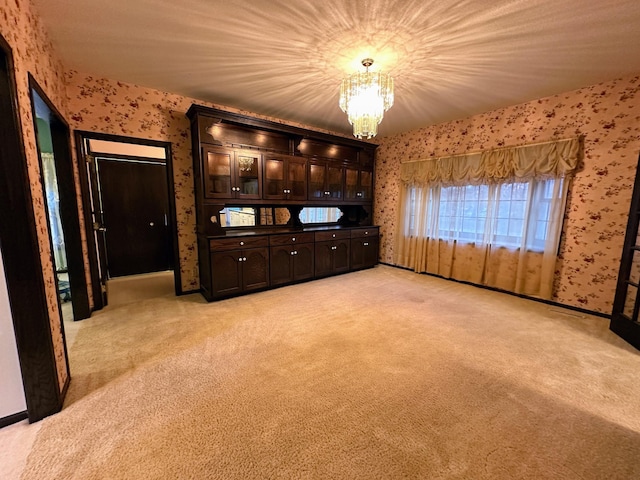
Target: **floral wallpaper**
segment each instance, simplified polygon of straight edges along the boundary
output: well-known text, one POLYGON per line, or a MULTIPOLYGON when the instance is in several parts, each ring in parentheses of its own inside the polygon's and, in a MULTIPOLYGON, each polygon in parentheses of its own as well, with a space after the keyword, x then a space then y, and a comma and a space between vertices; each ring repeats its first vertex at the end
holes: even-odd
POLYGON ((66 96, 62 64, 56 55, 47 34, 33 6, 27 0, 0 0, 0 32, 12 48, 15 70, 20 118, 24 141, 29 179, 37 228, 38 239, 47 299, 59 386, 62 389, 68 377, 59 301, 56 289, 42 185, 37 150, 34 126, 31 110, 30 90, 28 82, 28 74, 30 73, 62 115, 66 115, 66 96))
MULTIPOLYGON (((187 292, 199 289, 198 258, 196 235, 196 225, 190 123, 185 114, 193 103, 263 118, 280 123, 286 123, 281 120, 199 100, 70 70, 66 74, 70 125, 75 129, 170 142, 172 147, 180 272, 182 290, 187 292)), ((304 128, 312 128, 305 125, 286 122, 304 128)))
POLYGON ((556 267, 553 301, 606 314, 611 313, 640 145, 640 75, 603 83, 462 119, 379 139, 376 162, 375 222, 381 226, 381 261, 393 263, 394 239, 399 192, 399 165, 405 161, 422 159, 579 136, 584 136, 584 164, 571 183, 558 260, 556 267))

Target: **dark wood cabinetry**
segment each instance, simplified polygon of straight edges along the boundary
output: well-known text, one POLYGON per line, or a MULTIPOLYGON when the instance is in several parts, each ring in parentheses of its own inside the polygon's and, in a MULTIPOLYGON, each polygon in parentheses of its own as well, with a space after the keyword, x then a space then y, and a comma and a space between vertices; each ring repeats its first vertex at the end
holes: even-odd
POLYGON ((271 286, 276 286, 299 281, 310 279, 314 277, 314 237, 313 233, 304 233, 294 234, 274 235, 270 237, 270 264, 271 286))
POLYGON ((277 155, 265 155, 264 160, 264 187, 263 198, 270 200, 280 200, 305 201, 307 198, 307 160, 304 158, 291 156, 277 155))
POLYGON ((204 198, 209 199, 238 199, 253 200, 262 198, 262 189, 261 154, 253 152, 223 148, 205 146, 202 153, 203 161, 204 198))
POLYGON ((351 270, 355 270, 373 267, 378 263, 379 247, 379 232, 377 227, 369 227, 365 228, 360 228, 351 230, 351 253, 350 266, 351 270))
POLYGON ((369 228, 371 237, 359 229, 372 224, 375 144, 193 104, 187 113, 191 123, 200 280, 202 294, 210 301, 254 291, 374 266, 377 262, 377 227, 369 228), (300 212, 306 207, 338 208, 341 213, 340 218, 331 225, 314 226, 302 223, 300 212), (232 212, 253 215, 255 225, 247 226, 226 222, 232 212))
POLYGON ((210 271, 206 277, 210 279, 210 287, 205 290, 210 294, 208 300, 237 295, 255 290, 263 289, 269 287, 269 261, 268 238, 263 236, 247 239, 215 239, 209 241, 210 253, 210 271))
POLYGON ((327 200, 333 202, 343 200, 344 176, 344 168, 340 165, 334 162, 326 161, 309 161, 309 180, 308 182, 309 200, 327 200))
POLYGON ((360 168, 356 167, 345 167, 344 198, 347 201, 372 201, 373 183, 373 172, 371 168, 360 168))
POLYGON ((349 271, 350 265, 350 230, 340 230, 332 232, 316 232, 315 237, 316 242, 315 247, 315 276, 319 277, 341 273, 349 271))

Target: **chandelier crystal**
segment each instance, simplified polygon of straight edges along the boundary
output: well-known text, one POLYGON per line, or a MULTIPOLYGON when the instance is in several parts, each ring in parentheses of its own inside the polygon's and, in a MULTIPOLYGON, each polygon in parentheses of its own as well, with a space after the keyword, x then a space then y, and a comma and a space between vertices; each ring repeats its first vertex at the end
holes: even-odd
POLYGON ((365 72, 354 73, 346 78, 341 82, 339 105, 342 110, 347 114, 349 122, 353 127, 353 135, 359 139, 375 137, 378 127, 383 118, 384 114, 394 103, 394 80, 390 75, 380 72, 369 72, 369 68, 373 63, 372 59, 368 58, 361 61, 366 68, 365 72))

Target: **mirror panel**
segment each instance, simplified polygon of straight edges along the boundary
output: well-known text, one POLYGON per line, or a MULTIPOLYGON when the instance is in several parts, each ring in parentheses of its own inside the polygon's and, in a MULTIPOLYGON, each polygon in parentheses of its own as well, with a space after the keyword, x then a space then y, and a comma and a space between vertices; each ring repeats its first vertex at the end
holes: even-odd
POLYGON ((268 225, 278 226, 282 226, 287 224, 290 218, 290 213, 287 208, 277 207, 251 207, 229 206, 220 211, 220 225, 226 228, 233 227, 270 226, 268 225))
POLYGON ((304 207, 299 215, 300 221, 304 224, 327 223, 336 223, 343 213, 336 207, 304 207))

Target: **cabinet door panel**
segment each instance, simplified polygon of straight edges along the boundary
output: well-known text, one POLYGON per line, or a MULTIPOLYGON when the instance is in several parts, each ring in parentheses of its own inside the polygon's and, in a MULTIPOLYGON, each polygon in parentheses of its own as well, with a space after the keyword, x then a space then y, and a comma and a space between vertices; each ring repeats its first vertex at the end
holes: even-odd
POLYGON ((286 246, 270 247, 270 271, 271 285, 273 286, 286 283, 292 281, 292 273, 291 275, 293 256, 291 255, 292 247, 286 246))
POLYGON ((323 276, 331 274, 333 269, 332 265, 333 255, 333 251, 331 247, 334 245, 330 242, 315 243, 315 276, 323 276))
POLYGON ((237 261, 242 255, 240 251, 229 251, 227 252, 215 252, 211 253, 212 293, 215 296, 222 296, 236 294, 242 292, 242 275, 241 268, 242 262, 237 261))
POLYGON ((358 170, 351 168, 345 168, 345 200, 351 201, 358 199, 358 170))
POLYGON ((255 249, 243 250, 243 258, 242 267, 242 273, 243 287, 245 291, 268 287, 269 285, 269 255, 268 248, 259 248, 255 249))
POLYGON ((261 155, 244 152, 236 152, 237 187, 237 197, 245 199, 261 199, 262 194, 261 169, 261 155))
POLYGON ((342 198, 343 184, 343 167, 337 166, 329 165, 327 169, 327 176, 328 180, 327 189, 330 193, 331 200, 339 200, 342 198))
POLYGON ((335 244, 335 249, 333 252, 334 256, 333 261, 333 273, 337 273, 344 272, 348 271, 350 267, 350 240, 341 240, 335 244))
POLYGON ((309 199, 314 200, 325 198, 326 169, 325 165, 311 163, 309 166, 309 178, 308 189, 309 199))
POLYGON ((297 253, 294 255, 293 272, 293 279, 297 281, 313 278, 314 274, 314 248, 313 244, 301 244, 293 247, 297 253))
POLYGON ((357 199, 362 200, 372 200, 373 180, 373 174, 371 170, 360 170, 359 191, 357 195, 357 199))
POLYGON ((288 184, 288 188, 290 191, 287 198, 291 200, 304 200, 307 198, 306 181, 306 159, 288 159, 287 170, 288 184))
POLYGON ((378 237, 373 237, 364 242, 364 265, 366 268, 375 266, 378 262, 379 252, 379 241, 378 237))
POLYGON ((271 199, 279 199, 284 197, 285 183, 285 160, 282 158, 265 158, 264 179, 264 198, 271 199))
POLYGON ((231 189, 232 185, 233 165, 233 151, 228 151, 216 150, 208 148, 203 148, 204 166, 204 194, 205 198, 232 198, 233 194, 231 189))

